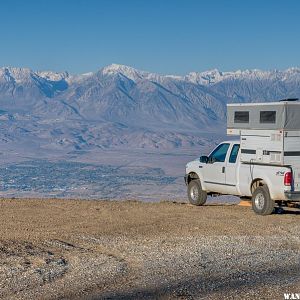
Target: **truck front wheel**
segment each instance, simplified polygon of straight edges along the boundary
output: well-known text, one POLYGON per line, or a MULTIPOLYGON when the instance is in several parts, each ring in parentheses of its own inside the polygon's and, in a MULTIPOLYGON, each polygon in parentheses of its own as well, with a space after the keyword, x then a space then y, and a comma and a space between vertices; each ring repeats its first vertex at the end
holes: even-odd
POLYGON ((207 198, 207 194, 206 192, 202 190, 201 184, 199 180, 193 180, 189 182, 188 187, 188 198, 190 203, 194 205, 200 206, 205 204, 207 198))
POLYGON ((271 199, 268 188, 265 184, 264 186, 260 186, 256 188, 252 196, 252 208, 254 212, 260 215, 269 215, 273 212, 275 204, 273 200, 271 199))

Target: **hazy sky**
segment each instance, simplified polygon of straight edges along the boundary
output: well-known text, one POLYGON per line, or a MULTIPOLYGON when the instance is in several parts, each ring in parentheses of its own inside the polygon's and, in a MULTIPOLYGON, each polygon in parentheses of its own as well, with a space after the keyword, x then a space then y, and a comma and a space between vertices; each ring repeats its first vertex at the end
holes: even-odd
POLYGON ((12 0, 0 2, 0 66, 14 66, 27 67, 37 70, 49 69, 59 71, 67 70, 73 73, 93 71, 112 63, 125 64, 141 69, 166 74, 183 74, 193 71, 202 71, 215 68, 225 71, 250 68, 271 69, 283 69, 293 66, 300 66, 300 1, 294 0, 240 0, 206 1, 194 0, 52 0, 12 0))

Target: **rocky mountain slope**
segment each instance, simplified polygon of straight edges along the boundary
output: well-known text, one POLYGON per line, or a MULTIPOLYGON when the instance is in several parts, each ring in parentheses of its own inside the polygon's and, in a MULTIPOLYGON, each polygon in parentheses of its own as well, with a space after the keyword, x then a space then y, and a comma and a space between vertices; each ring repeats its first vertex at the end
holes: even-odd
POLYGON ((37 72, 27 69, 7 67, 0 68, 0 143, 7 146, 36 147, 47 149, 64 149, 68 150, 102 148, 152 148, 169 149, 198 146, 210 141, 225 133, 226 111, 226 102, 259 102, 300 96, 300 69, 294 68, 283 71, 269 71, 251 70, 231 72, 222 72, 215 70, 198 73, 194 72, 184 76, 161 75, 137 70, 127 66, 113 64, 102 69, 97 72, 80 75, 70 75, 69 73, 37 72))

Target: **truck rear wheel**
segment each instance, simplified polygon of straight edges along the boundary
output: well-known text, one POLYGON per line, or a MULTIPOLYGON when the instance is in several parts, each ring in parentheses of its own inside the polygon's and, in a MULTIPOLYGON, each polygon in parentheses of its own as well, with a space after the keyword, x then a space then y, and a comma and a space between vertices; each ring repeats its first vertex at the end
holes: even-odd
POLYGON ((270 196, 268 187, 265 184, 264 186, 260 186, 256 188, 252 196, 252 208, 254 212, 260 215, 271 215, 274 209, 275 203, 271 198, 270 196))
POLYGON ((202 190, 202 188, 201 184, 199 180, 193 180, 189 182, 188 187, 188 198, 190 203, 194 205, 200 206, 205 204, 207 198, 207 194, 206 192, 202 190))

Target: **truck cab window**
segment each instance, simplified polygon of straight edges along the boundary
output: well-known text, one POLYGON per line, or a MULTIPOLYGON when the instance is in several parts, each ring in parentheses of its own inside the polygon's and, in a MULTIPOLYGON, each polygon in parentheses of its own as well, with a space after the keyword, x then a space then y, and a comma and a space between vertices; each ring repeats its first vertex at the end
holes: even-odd
POLYGON ((233 145, 230 155, 229 159, 229 163, 235 163, 237 158, 240 146, 239 144, 234 144, 236 145, 233 145))
POLYGON ((229 147, 229 144, 227 143, 223 143, 225 144, 220 144, 211 154, 209 157, 209 158, 211 161, 220 162, 224 162, 226 157, 227 152, 229 147))

